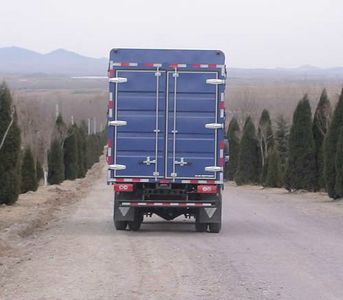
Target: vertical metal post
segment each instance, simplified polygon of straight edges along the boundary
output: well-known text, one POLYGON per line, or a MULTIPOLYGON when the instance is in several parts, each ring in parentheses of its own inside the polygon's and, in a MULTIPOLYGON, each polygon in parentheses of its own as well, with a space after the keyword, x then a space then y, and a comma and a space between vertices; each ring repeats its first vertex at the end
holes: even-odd
POLYGON ((91 133, 91 121, 89 117, 88 119, 88 135, 92 134, 91 133))

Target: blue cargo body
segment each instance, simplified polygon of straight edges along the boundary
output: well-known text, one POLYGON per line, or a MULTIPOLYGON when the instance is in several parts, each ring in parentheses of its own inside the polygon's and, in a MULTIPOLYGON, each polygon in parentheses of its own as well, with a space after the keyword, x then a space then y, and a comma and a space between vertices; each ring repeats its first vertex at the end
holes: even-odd
POLYGON ((225 57, 221 51, 213 50, 163 50, 113 49, 110 54, 109 72, 108 157, 109 168, 108 182, 115 182, 123 179, 137 181, 141 179, 145 182, 156 182, 168 180, 172 182, 193 182, 197 180, 222 183, 223 179, 222 170, 224 163, 223 145, 225 116, 224 111, 225 65, 225 57))

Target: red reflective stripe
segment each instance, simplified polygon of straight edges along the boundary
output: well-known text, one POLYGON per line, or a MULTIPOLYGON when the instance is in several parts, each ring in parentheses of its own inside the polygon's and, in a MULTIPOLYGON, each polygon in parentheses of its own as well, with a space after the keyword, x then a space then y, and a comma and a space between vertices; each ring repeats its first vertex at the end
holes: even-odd
POLYGON ((126 67, 129 66, 129 63, 125 62, 122 62, 121 65, 122 67, 126 67))
POLYGON ((140 179, 134 178, 136 179, 132 179, 132 182, 140 182, 140 179))
POLYGON ((224 149, 225 146, 224 141, 221 141, 220 144, 220 149, 224 149))
POLYGON ((153 207, 160 206, 175 207, 179 206, 186 207, 188 206, 193 207, 201 207, 214 205, 210 203, 198 202, 174 202, 125 202, 127 203, 123 203, 123 205, 130 206, 136 206, 153 207))
POLYGON ((220 102, 219 107, 221 109, 225 109, 225 103, 224 102, 220 102))
POLYGON ((219 166, 223 167, 224 165, 224 158, 220 158, 219 161, 219 166))
POLYGON ((155 65, 152 63, 145 63, 144 66, 148 67, 152 67, 155 65))
POLYGON ((215 180, 207 180, 207 183, 210 184, 214 184, 215 182, 215 180))
POLYGON ((116 181, 119 182, 124 182, 124 178, 116 178, 116 181))
POLYGON ((109 70, 108 73, 108 77, 110 78, 114 77, 115 70, 109 70))
POLYGON ((217 191, 217 186, 215 185, 199 185, 197 188, 197 192, 200 193, 216 193, 217 191))
POLYGON ((193 184, 197 184, 198 182, 198 180, 190 180, 190 183, 193 184))
POLYGON ((165 184, 170 182, 171 181, 166 179, 162 179, 161 178, 160 183, 165 184))
POLYGON ((177 68, 177 64, 170 64, 170 67, 173 68, 177 68))
POLYGON ((209 63, 208 68, 217 68, 217 65, 215 64, 210 64, 209 63))
POLYGON ((132 192, 134 188, 133 184, 121 183, 117 184, 114 184, 114 187, 113 187, 116 192, 132 192))
POLYGON ((111 109, 113 108, 113 101, 111 100, 109 100, 108 104, 108 108, 111 109))
POLYGON ((200 64, 192 64, 192 68, 200 68, 200 64))

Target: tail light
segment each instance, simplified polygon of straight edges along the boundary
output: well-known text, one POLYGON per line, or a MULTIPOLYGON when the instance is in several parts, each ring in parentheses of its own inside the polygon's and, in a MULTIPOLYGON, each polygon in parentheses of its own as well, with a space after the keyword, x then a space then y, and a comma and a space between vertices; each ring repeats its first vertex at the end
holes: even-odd
POLYGON ((119 183, 121 184, 114 184, 114 191, 119 192, 132 192, 134 188, 133 184, 119 183))
POLYGON ((197 192, 199 193, 208 194, 217 193, 217 186, 215 185, 198 185, 197 188, 197 192))

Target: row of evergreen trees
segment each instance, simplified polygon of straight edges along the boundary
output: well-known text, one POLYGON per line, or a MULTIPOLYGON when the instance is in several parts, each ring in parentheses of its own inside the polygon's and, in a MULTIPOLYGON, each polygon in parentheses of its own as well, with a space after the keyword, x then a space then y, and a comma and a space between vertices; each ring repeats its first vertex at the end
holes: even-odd
POLYGON ((87 127, 85 122, 81 123, 80 127, 74 124, 68 129, 61 116, 58 116, 55 127, 54 138, 51 142, 50 148, 48 154, 48 180, 49 184, 58 184, 65 180, 72 180, 85 177, 87 170, 91 168, 93 164, 99 161, 99 156, 103 153, 103 148, 106 142, 106 136, 105 131, 95 134, 87 135, 87 127))
POLYGON ((329 196, 335 199, 343 197, 343 89, 333 114, 326 90, 324 88, 312 120, 311 108, 307 94, 299 102, 294 113, 291 129, 281 115, 277 118, 274 131, 268 110, 264 110, 261 115, 257 130, 250 116, 246 119, 242 131, 236 118, 232 118, 228 128, 227 137, 230 145, 229 152, 230 158, 229 167, 225 170, 227 179, 234 180, 238 184, 259 184, 270 187, 284 187, 289 191, 302 189, 312 191, 327 190, 329 196))
MULTIPOLYGON (((44 173, 41 163, 35 159, 31 150, 28 146, 21 152, 21 142, 20 131, 17 120, 17 116, 13 105, 10 90, 3 82, 0 86, 0 204, 4 204, 11 205, 17 201, 19 193, 37 190, 40 180, 44 177, 44 173)), ((48 154, 48 182, 51 184, 57 184, 66 179, 72 180, 76 178, 84 177, 87 171, 94 163, 99 161, 99 156, 103 153, 103 148, 106 142, 106 135, 104 131, 96 134, 88 135, 85 122, 81 123, 80 128, 75 124, 68 128, 60 115, 56 121, 53 137, 48 154)))
POLYGON ((0 204, 12 204, 17 200, 20 188, 20 149, 21 145, 20 130, 17 123, 17 116, 15 110, 12 105, 12 100, 10 92, 5 83, 0 84, 0 204))

